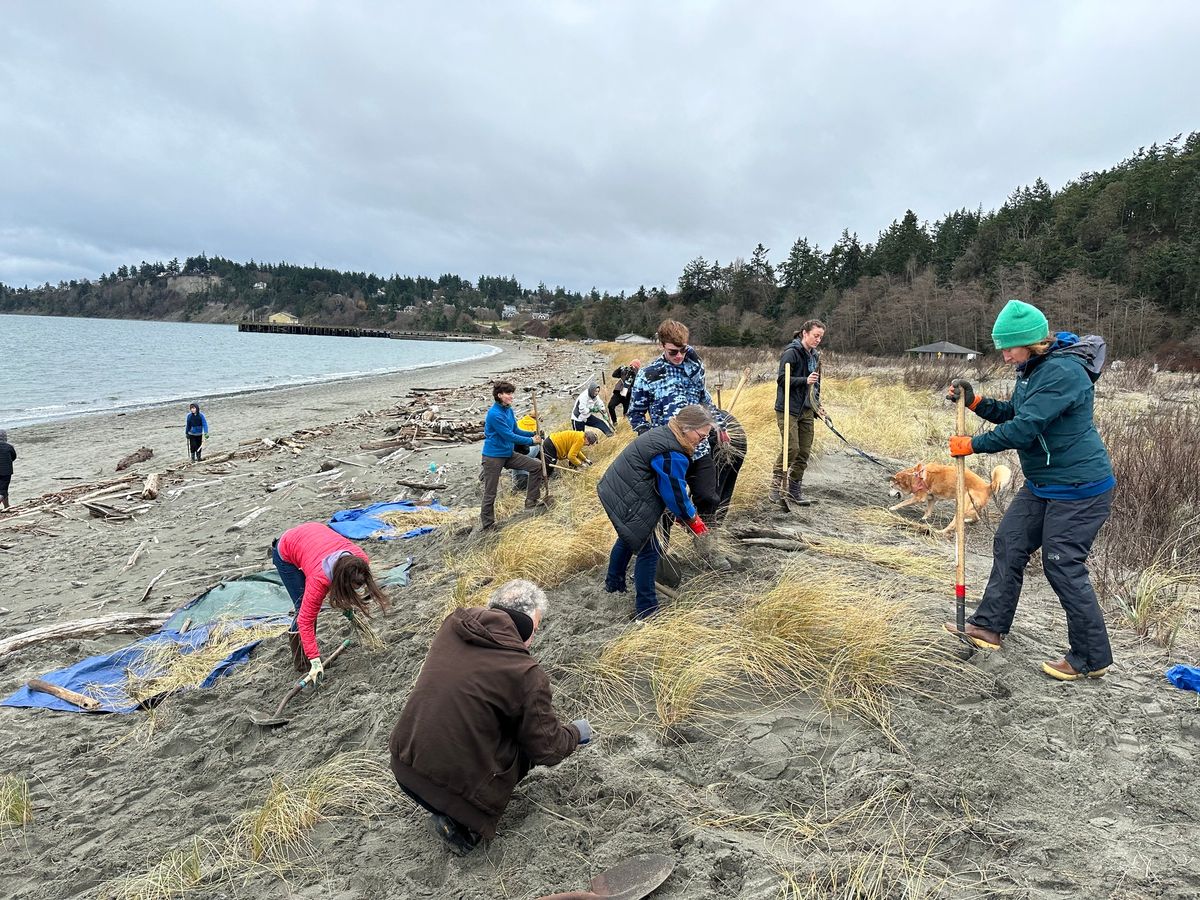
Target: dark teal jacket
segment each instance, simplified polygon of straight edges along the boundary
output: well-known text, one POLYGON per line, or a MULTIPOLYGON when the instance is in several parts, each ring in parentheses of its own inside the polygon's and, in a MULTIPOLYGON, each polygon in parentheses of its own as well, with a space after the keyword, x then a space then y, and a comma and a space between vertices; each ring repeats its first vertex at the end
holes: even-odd
POLYGON ((1112 476, 1111 461, 1093 420, 1094 383, 1103 364, 1104 344, 1099 338, 1076 339, 1074 335, 1059 334, 1059 340, 1048 353, 1030 360, 1019 373, 1011 401, 982 398, 975 408, 976 414, 998 427, 972 437, 972 448, 975 453, 994 453, 1009 449, 1017 450, 1025 478, 1037 485, 1075 485, 1100 481, 1112 476))

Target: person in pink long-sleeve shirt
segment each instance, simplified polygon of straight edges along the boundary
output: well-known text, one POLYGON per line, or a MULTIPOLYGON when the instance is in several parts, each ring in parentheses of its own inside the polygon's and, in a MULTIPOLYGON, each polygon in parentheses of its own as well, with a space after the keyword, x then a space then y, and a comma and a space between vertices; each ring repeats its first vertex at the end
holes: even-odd
POLYGON ((356 611, 368 616, 371 599, 386 610, 388 602, 385 594, 372 575, 369 558, 361 548, 321 522, 310 522, 289 529, 272 544, 272 558, 283 584, 292 600, 296 615, 289 636, 293 642, 294 655, 297 642, 309 664, 309 674, 314 682, 324 675, 316 635, 316 623, 318 614, 327 597, 331 607, 342 610, 350 619, 356 611))

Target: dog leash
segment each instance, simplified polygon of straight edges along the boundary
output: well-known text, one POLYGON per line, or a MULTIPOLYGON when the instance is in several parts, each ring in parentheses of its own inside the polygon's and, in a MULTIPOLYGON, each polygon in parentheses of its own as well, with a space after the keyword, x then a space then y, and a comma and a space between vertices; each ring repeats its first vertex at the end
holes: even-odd
POLYGON ((838 437, 850 450, 866 459, 870 462, 890 472, 892 471, 892 467, 850 443, 847 438, 838 431, 831 422, 830 418, 826 415, 821 417, 821 419, 834 435, 838 437))

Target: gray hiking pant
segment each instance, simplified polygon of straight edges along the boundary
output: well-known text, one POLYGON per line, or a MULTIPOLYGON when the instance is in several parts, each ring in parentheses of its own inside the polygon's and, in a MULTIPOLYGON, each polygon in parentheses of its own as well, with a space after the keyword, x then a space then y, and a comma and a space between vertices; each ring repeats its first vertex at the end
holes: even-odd
POLYGON ((543 483, 542 461, 519 453, 506 458, 483 456, 482 461, 481 479, 483 483, 483 495, 481 505, 481 523, 483 527, 489 527, 495 524, 494 507, 501 475, 505 468, 514 469, 528 473, 525 507, 529 508, 536 505, 540 497, 543 483))
POLYGON ((1065 658, 1074 669, 1082 673, 1107 667, 1112 663, 1111 647, 1103 615, 1089 577, 1086 561, 1095 537, 1110 513, 1112 490, 1091 498, 1076 500, 1048 500, 1036 497, 1026 485, 1021 488, 1003 517, 994 540, 992 570, 979 607, 967 621, 1003 635, 1010 631, 1022 587, 1025 567, 1032 553, 1041 547, 1044 574, 1066 612, 1069 649, 1065 658))

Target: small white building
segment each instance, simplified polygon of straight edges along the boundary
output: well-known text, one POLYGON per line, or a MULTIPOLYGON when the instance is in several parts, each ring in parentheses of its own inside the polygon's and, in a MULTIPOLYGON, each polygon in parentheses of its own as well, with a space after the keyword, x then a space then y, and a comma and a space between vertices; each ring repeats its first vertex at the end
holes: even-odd
POLYGON ((544 312, 534 312, 530 315, 532 320, 543 321, 549 320, 551 314, 544 312))
POLYGON ((267 283, 264 281, 259 281, 253 284, 253 289, 259 291, 264 291, 267 287, 267 283))
POLYGON ((519 313, 515 306, 505 304, 502 309, 502 318, 506 320, 514 318, 519 313))
POLYGON ((640 344, 650 344, 654 342, 650 339, 633 333, 625 333, 616 337, 616 342, 640 344))

